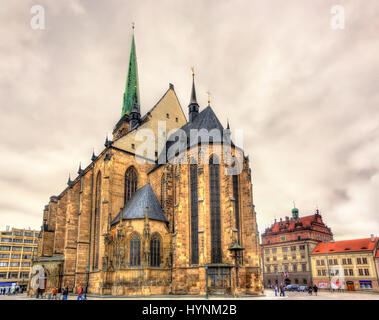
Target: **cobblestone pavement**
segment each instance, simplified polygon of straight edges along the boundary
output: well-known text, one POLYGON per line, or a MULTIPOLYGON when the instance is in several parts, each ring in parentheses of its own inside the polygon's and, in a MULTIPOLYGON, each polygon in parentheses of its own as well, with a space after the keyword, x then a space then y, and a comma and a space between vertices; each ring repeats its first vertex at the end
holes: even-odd
MULTIPOLYGON (((265 290, 264 296, 258 297, 236 297, 210 296, 208 300, 232 300, 236 299, 247 300, 379 300, 379 293, 371 292, 337 292, 319 291, 317 296, 313 295, 309 297, 308 293, 294 292, 286 292, 286 297, 275 296, 274 291, 272 290, 265 290)), ((183 300, 205 300, 205 297, 187 296, 166 296, 144 297, 104 297, 106 298, 98 297, 90 297, 89 295, 88 300, 105 300, 109 299, 116 300, 146 300, 144 299, 153 300, 168 300, 172 299, 183 300)), ((0 295, 0 300, 37 300, 33 297, 29 297, 25 294, 18 294, 9 296, 0 295)), ((75 295, 70 295, 68 299, 71 300, 76 300, 77 296, 75 295)), ((38 299, 38 300, 49 301, 48 299, 38 299)))

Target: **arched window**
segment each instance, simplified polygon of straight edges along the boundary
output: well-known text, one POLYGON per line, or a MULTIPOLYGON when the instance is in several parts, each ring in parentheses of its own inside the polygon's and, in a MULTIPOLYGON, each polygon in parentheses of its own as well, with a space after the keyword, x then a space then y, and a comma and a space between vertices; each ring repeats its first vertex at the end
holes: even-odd
POLYGON ((164 208, 165 192, 166 188, 165 190, 165 179, 164 174, 162 174, 161 181, 161 207, 164 208))
POLYGON ((233 194, 235 205, 235 221, 238 237, 238 242, 240 242, 240 228, 239 209, 239 192, 238 175, 233 175, 233 194))
POLYGON ((191 200, 190 198, 191 204, 191 264, 198 264, 199 262, 198 236, 198 179, 197 164, 190 164, 190 190, 191 200))
POLYGON ((137 235, 139 234, 133 234, 130 240, 130 266, 140 266, 141 262, 141 244, 140 237, 137 235))
POLYGON ((124 198, 124 205, 130 199, 133 194, 137 189, 137 175, 136 171, 134 167, 130 167, 126 170, 125 175, 125 179, 124 198))
POLYGON ((93 269, 98 269, 99 263, 99 253, 100 231, 100 225, 101 203, 101 172, 99 171, 97 175, 96 181, 95 198, 95 208, 94 229, 95 239, 94 244, 93 265, 93 269))
POLYGON ((209 168, 210 190, 210 195, 211 235, 211 263, 222 263, 221 237, 221 228, 220 205, 220 175, 219 162, 217 157, 214 154, 210 160, 209 168))
POLYGON ((160 254, 161 246, 160 236, 157 234, 153 234, 153 235, 150 241, 150 265, 154 267, 158 267, 160 266, 161 258, 160 254))

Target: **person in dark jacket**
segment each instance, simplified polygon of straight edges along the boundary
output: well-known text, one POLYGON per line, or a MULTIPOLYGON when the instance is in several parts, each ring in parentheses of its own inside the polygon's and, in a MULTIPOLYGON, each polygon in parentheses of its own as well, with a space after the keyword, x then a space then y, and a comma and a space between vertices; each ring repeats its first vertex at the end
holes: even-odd
POLYGON ((68 294, 68 286, 66 285, 63 289, 62 296, 63 296, 62 300, 67 300, 68 294))
POLYGON ((311 285, 309 285, 308 290, 308 294, 311 295, 312 295, 312 293, 313 289, 311 285))
POLYGON ((313 287, 313 290, 316 296, 317 296, 318 288, 316 285, 316 283, 313 287))

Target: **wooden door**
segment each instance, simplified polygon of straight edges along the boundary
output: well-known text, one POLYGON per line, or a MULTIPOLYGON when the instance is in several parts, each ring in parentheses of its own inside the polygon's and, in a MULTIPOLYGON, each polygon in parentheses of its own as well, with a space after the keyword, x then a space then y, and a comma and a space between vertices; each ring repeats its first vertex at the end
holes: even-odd
POLYGON ((354 291, 355 290, 354 285, 353 283, 347 283, 347 290, 350 291, 354 291))

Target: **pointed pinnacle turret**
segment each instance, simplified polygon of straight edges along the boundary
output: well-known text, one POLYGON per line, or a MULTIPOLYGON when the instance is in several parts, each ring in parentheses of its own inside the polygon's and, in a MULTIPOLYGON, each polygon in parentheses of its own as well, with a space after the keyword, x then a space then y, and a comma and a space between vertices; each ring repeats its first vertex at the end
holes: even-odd
POLYGON ((196 92, 195 87, 194 77, 195 75, 194 71, 194 67, 191 68, 192 72, 192 80, 193 78, 192 84, 192 88, 191 95, 190 104, 197 104, 196 92))
POLYGON ((70 173, 69 176, 67 184, 70 188, 72 184, 72 182, 70 177, 70 173))
POLYGON ((112 141, 108 139, 108 135, 107 133, 106 138, 104 145, 106 147, 108 147, 112 145, 112 141))
POLYGON ((133 107, 133 102, 136 97, 138 107, 140 105, 139 101, 140 101, 139 89, 138 74, 137 61, 135 45, 134 32, 134 23, 132 24, 133 31, 131 47, 130 54, 128 72, 125 91, 124 93, 123 102, 122 112, 121 116, 129 115, 133 107))
POLYGON ((91 159, 92 161, 96 160, 96 156, 94 151, 93 149, 93 153, 91 159))
POLYGON ((78 172, 77 172, 80 176, 83 172, 83 171, 81 167, 81 163, 80 161, 78 172))
POLYGON ((191 68, 192 72, 192 88, 190 101, 189 106, 189 121, 192 122, 195 118, 197 115, 199 111, 199 106, 197 102, 195 86, 194 77, 194 69, 193 67, 191 68))

